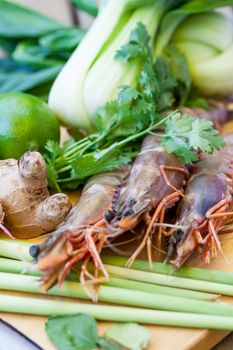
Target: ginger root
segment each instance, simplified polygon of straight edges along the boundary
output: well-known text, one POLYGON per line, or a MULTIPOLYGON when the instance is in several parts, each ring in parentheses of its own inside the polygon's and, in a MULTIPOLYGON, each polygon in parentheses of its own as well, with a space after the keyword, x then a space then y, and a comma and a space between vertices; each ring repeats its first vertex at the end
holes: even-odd
POLYGON ((72 205, 67 195, 60 193, 50 196, 47 187, 46 165, 42 155, 38 152, 26 152, 18 161, 14 159, 2 160, 0 162, 0 214, 1 228, 6 234, 8 229, 14 237, 28 239, 53 230, 64 220, 70 210, 72 205), (4 226, 1 224, 4 220, 4 226))

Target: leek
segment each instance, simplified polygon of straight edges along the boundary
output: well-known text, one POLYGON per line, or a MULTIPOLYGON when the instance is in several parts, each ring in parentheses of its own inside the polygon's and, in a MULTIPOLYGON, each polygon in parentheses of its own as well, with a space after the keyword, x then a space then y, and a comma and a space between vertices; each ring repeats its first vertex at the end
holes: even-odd
MULTIPOLYGON (((223 316, 229 316, 233 318, 233 307, 227 304, 184 298, 169 296, 171 295, 154 294, 146 292, 113 287, 100 285, 98 289, 98 300, 102 302, 112 303, 131 306, 154 309, 205 314, 223 316)), ((16 275, 17 274, 5 273, 0 272, 0 289, 5 290, 39 294, 43 294, 40 288, 41 281, 40 277, 16 275)), ((84 299, 90 299, 80 283, 69 281, 65 281, 60 288, 54 287, 47 292, 46 295, 50 295, 84 299)))
POLYGON ((151 310, 140 308, 107 306, 105 305, 97 305, 84 303, 56 301, 49 299, 40 299, 29 297, 24 297, 4 295, 0 295, 0 311, 4 312, 21 313, 33 315, 49 316, 50 315, 64 315, 82 313, 88 314, 99 320, 107 321, 130 322, 134 322, 168 326, 211 329, 233 330, 233 318, 226 316, 205 315, 186 313, 151 310))
MULTIPOLYGON (((216 300, 220 295, 187 290, 177 288, 173 288, 162 286, 152 285, 148 283, 143 283, 122 279, 109 277, 111 278, 103 285, 132 290, 147 292, 155 294, 159 294, 176 297, 195 299, 204 300, 216 300)), ((42 276, 42 272, 35 269, 26 262, 9 259, 0 258, 0 272, 4 272, 14 274, 24 274, 32 276, 42 276)), ((71 273, 67 279, 73 281, 77 281, 77 274, 71 273)))

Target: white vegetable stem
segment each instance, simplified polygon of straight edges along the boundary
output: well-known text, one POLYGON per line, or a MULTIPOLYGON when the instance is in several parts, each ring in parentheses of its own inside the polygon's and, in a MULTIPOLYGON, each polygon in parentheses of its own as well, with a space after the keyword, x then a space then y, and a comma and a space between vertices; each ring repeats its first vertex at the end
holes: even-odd
POLYGON ((138 22, 144 23, 152 38, 154 38, 161 17, 166 10, 175 0, 109 0, 105 7, 104 7, 81 43, 72 55, 58 76, 52 88, 49 98, 49 105, 58 115, 61 119, 63 123, 69 126, 82 128, 90 131, 95 124, 95 118, 97 109, 116 96, 117 89, 123 84, 134 84, 135 82, 139 66, 138 63, 125 64, 115 61, 114 56, 117 50, 128 42, 131 31, 134 30, 138 22))
POLYGON ((87 313, 99 320, 125 322, 134 322, 158 325, 186 327, 210 329, 233 330, 233 317, 228 317, 174 312, 164 311, 158 311, 145 309, 125 307, 120 307, 79 303, 77 302, 67 302, 34 298, 3 295, 0 295, 0 311, 5 312, 22 313, 34 315, 40 315, 47 316, 56 314, 57 315, 62 315, 82 313, 87 313))

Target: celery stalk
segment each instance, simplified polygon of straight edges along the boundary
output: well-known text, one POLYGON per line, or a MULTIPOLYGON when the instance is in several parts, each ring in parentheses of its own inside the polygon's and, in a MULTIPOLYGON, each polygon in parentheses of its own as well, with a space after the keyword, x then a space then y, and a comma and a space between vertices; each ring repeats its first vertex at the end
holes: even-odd
MULTIPOLYGON (((229 316, 233 318, 233 307, 229 305, 221 303, 215 303, 206 301, 175 297, 169 295, 155 294, 134 290, 134 291, 126 289, 101 285, 98 289, 98 300, 104 302, 145 308, 165 310, 171 311, 186 312, 204 314, 223 316, 229 316)), ((21 292, 41 294, 40 285, 41 281, 40 277, 18 275, 9 273, 0 273, 0 289, 21 292)), ((45 294, 51 295, 83 299, 89 299, 86 293, 80 283, 69 281, 65 281, 60 288, 54 287, 45 294)))
POLYGON ((23 297, 4 295, 0 295, 0 311, 4 312, 21 313, 35 315, 41 315, 45 316, 52 315, 63 315, 81 313, 87 313, 99 320, 125 322, 134 322, 158 325, 181 327, 186 327, 210 329, 233 330, 233 319, 232 317, 209 315, 205 315, 185 313, 164 311, 160 311, 128 307, 120 307, 101 305, 88 304, 84 303, 56 301, 49 299, 42 299, 27 297, 23 297))

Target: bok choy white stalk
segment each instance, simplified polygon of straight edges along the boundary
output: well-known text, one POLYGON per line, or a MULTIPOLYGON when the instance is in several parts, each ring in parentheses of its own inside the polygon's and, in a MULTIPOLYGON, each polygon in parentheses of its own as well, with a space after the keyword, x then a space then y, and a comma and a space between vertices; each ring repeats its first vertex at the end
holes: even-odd
POLYGON ((208 95, 212 95, 216 94, 221 95, 225 95, 233 92, 233 21, 223 14, 215 12, 212 12, 203 14, 193 15, 189 17, 183 22, 178 27, 172 38, 172 42, 174 42, 186 56, 188 60, 191 75, 196 86, 204 93, 208 95))
POLYGON ((100 13, 79 47, 75 51, 57 78, 50 93, 49 100, 49 105, 58 115, 65 124, 72 127, 78 127, 90 131, 95 123, 95 116, 97 109, 110 100, 116 97, 117 91, 120 85, 125 84, 134 85, 136 80, 137 74, 140 67, 140 62, 131 64, 127 63, 117 62, 114 58, 116 51, 128 41, 130 34, 138 22, 142 22, 153 39, 162 16, 174 3, 179 3, 179 0, 110 0, 100 13))

